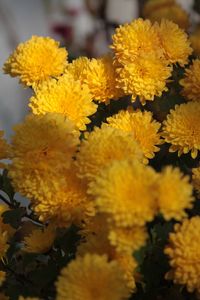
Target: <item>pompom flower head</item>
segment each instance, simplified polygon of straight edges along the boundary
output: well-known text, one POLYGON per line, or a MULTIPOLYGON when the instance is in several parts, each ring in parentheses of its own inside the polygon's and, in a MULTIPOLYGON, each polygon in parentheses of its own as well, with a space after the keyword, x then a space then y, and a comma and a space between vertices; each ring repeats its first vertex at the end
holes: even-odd
MULTIPOLYGON (((8 145, 4 139, 3 138, 4 133, 1 129, 0 131, 0 160, 3 159, 7 158, 8 156, 8 145)), ((4 165, 4 163, 3 165, 0 161, 0 168, 5 166, 4 165)))
POLYGON ((194 52, 195 55, 200 56, 200 27, 198 27, 190 36, 190 40, 192 48, 193 48, 194 52))
POLYGON ((52 80, 42 84, 35 91, 35 96, 31 97, 29 105, 35 115, 43 115, 48 112, 60 113, 64 115, 72 121, 81 130, 86 130, 86 124, 90 123, 89 116, 96 112, 96 105, 92 102, 92 98, 88 88, 86 85, 81 85, 80 81, 76 81, 69 75, 64 75, 58 79, 60 80, 52 80))
POLYGON ((59 48, 59 42, 57 42, 51 38, 47 37, 43 37, 33 36, 31 39, 23 43, 19 44, 15 51, 10 56, 7 60, 4 65, 4 72, 11 75, 13 77, 19 76, 21 81, 24 85, 31 86, 35 85, 39 83, 47 80, 52 77, 57 77, 63 73, 67 63, 66 59, 68 54, 64 48, 59 48))
POLYGON ((23 249, 25 252, 32 253, 45 253, 50 250, 50 249, 52 246, 56 236, 55 227, 51 225, 49 225, 49 226, 43 229, 36 229, 32 231, 30 235, 26 236, 24 239, 24 245, 25 245, 23 249))
POLYGON ((143 112, 139 110, 135 111, 131 110, 121 111, 117 114, 111 117, 107 118, 107 123, 108 121, 109 126, 123 130, 132 134, 134 140, 138 143, 141 148, 144 155, 147 161, 155 156, 155 152, 159 151, 158 145, 162 144, 162 139, 161 141, 159 130, 161 125, 153 119, 151 112, 145 111, 143 112))
POLYGON ((183 221, 183 224, 175 224, 175 232, 170 234, 169 239, 169 243, 165 249, 165 254, 167 254, 169 258, 170 265, 172 270, 167 273, 166 278, 173 280, 175 284, 186 285, 188 291, 191 292, 197 291, 200 292, 200 280, 199 282, 200 274, 200 254, 199 250, 200 236, 200 217, 196 216, 189 220, 187 219, 183 221))
POLYGON ((200 167, 196 168, 193 168, 192 171, 192 180, 194 187, 198 194, 198 197, 200 197, 200 167))
POLYGON ((178 151, 178 155, 187 154, 190 150, 192 158, 196 158, 200 149, 200 136, 199 132, 200 124, 200 117, 199 119, 200 111, 200 107, 199 102, 188 102, 188 103, 175 106, 175 109, 171 110, 169 115, 168 113, 167 119, 162 123, 164 124, 163 131, 163 135, 166 142, 171 144, 169 151, 172 152, 178 151))
POLYGON ((147 222, 152 220, 157 212, 157 207, 156 198, 157 194, 155 189, 157 177, 157 175, 153 169, 136 161, 130 160, 119 161, 113 162, 110 166, 102 170, 99 176, 97 176, 95 181, 90 184, 89 192, 95 199, 98 212, 109 214, 109 221, 113 220, 118 227, 141 226, 147 222))
POLYGON ((106 256, 101 256, 88 254, 83 257, 78 257, 62 270, 57 282, 57 300, 71 299, 72 300, 94 300, 92 299, 101 300, 111 300, 109 299, 115 300, 128 299, 129 295, 129 291, 125 284, 121 269, 117 262, 114 261, 108 262, 106 256))
POLYGON ((183 218, 187 216, 185 209, 189 209, 192 208, 192 202, 195 200, 192 196, 193 189, 191 184, 189 182, 189 177, 180 172, 178 168, 173 169, 170 165, 163 170, 158 182, 159 186, 158 204, 160 211, 166 220, 169 220, 173 218, 179 221, 183 218))
POLYGON ((12 139, 12 162, 9 166, 9 175, 16 190, 25 196, 31 199, 37 198, 44 199, 57 192, 63 184, 63 177, 71 162, 72 157, 76 151, 76 147, 79 142, 79 135, 77 131, 75 131, 73 124, 63 115, 53 113, 40 116, 28 115, 23 123, 14 127, 15 133, 12 139))
POLYGON ((131 134, 120 129, 110 127, 106 126, 102 126, 102 128, 95 128, 94 131, 87 135, 85 140, 82 141, 79 152, 77 155, 77 166, 81 177, 85 178, 89 181, 93 179, 99 173, 101 169, 105 167, 115 160, 122 160, 128 158, 136 159, 137 160, 142 161, 143 158, 142 151, 136 141, 134 141, 131 134))
POLYGON ((196 59, 190 67, 185 70, 185 74, 184 78, 180 80, 180 83, 183 87, 182 93, 185 98, 186 96, 186 99, 194 101, 200 101, 200 59, 196 59))
POLYGON ((162 20, 160 24, 161 25, 154 25, 157 29, 161 44, 164 50, 165 57, 168 61, 169 63, 174 64, 178 63, 181 67, 188 63, 188 58, 192 53, 192 48, 190 47, 190 43, 187 35, 184 30, 183 30, 176 24, 171 21, 167 20, 162 20))

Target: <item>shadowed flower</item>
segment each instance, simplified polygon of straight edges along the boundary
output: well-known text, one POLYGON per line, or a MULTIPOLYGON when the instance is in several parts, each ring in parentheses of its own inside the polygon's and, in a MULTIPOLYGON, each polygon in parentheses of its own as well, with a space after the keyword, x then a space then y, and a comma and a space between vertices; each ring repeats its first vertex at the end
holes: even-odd
MULTIPOLYGON (((0 160, 3 159, 8 158, 8 152, 9 150, 8 145, 4 139, 3 138, 4 133, 1 129, 0 132, 0 160)), ((0 162, 0 168, 6 167, 5 166, 4 164, 0 162)))

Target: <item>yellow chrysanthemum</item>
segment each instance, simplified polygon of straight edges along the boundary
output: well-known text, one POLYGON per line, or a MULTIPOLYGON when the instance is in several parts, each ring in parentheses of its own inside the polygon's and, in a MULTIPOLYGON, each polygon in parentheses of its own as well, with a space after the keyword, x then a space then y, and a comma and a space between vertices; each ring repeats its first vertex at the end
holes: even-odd
POLYGON ((145 157, 146 157, 147 161, 155 156, 154 152, 158 152, 160 150, 157 146, 163 143, 161 139, 160 140, 160 135, 159 130, 161 125, 153 119, 151 112, 145 111, 143 112, 139 110, 135 111, 128 110, 130 111, 121 111, 117 114, 111 117, 107 118, 107 121, 111 127, 118 128, 123 130, 132 134, 134 139, 138 143, 142 150, 145 157))
POLYGON ((144 17, 149 19, 153 22, 157 21, 159 22, 163 19, 167 19, 172 21, 184 29, 187 30, 189 26, 189 17, 186 11, 178 4, 173 0, 150 0, 145 3, 143 10, 143 13, 144 17))
POLYGON ((129 291, 125 284, 121 269, 117 262, 114 261, 108 262, 106 256, 92 255, 88 254, 83 257, 78 257, 73 261, 68 264, 68 266, 63 269, 56 285, 57 287, 57 300, 71 299, 72 300, 94 300, 92 299, 101 300, 111 300, 109 299, 115 300, 128 299, 129 295, 129 291))
POLYGON ((5 256, 9 246, 7 243, 8 241, 8 235, 6 231, 2 231, 0 228, 0 260, 2 260, 5 256))
POLYGON ((166 278, 169 279, 173 279, 174 283, 177 284, 186 285, 188 291, 191 292, 196 291, 200 292, 200 253, 199 249, 200 237, 200 217, 196 216, 189 220, 187 219, 183 221, 183 224, 175 224, 175 232, 170 234, 169 241, 169 245, 165 248, 165 252, 169 257, 170 261, 171 271, 167 273, 166 278))
POLYGON ((56 235, 56 231, 54 225, 49 225, 49 226, 43 229, 36 229, 32 231, 30 235, 29 235, 24 238, 24 246, 23 250, 26 252, 31 253, 44 253, 48 252, 51 248, 54 242, 56 235))
POLYGON ((194 51, 194 54, 197 54, 195 55, 200 56, 200 27, 199 27, 190 35, 190 39, 191 45, 194 51))
MULTIPOLYGON (((7 158, 8 156, 8 146, 6 142, 3 138, 4 133, 1 129, 0 131, 0 160, 3 159, 7 158)), ((0 168, 3 168, 5 165, 0 162, 0 168)))
POLYGON ((135 272, 137 267, 137 263, 133 256, 131 255, 126 254, 120 255, 122 254, 117 254, 115 258, 115 259, 121 268, 123 273, 124 279, 128 288, 131 292, 134 292, 136 289, 136 283, 134 275, 135 272))
POLYGON ((59 80, 52 80, 44 83, 38 87, 35 91, 35 96, 31 97, 29 105, 31 108, 34 114, 38 115, 43 114, 50 112, 60 113, 66 116, 81 130, 86 130, 86 124, 90 123, 90 119, 88 117, 96 112, 97 107, 92 101, 92 97, 87 86, 85 85, 81 85, 80 81, 75 81, 71 76, 66 74, 59 78, 59 80))
POLYGON ((125 94, 132 94, 132 101, 135 101, 138 95, 143 106, 147 100, 153 101, 155 96, 160 97, 164 91, 168 90, 167 85, 166 87, 167 80, 171 75, 172 67, 167 65, 167 61, 164 59, 160 59, 154 54, 149 53, 148 55, 138 57, 135 61, 117 69, 118 75, 119 76, 117 80, 119 86, 124 90, 125 94))
POLYGON ((79 133, 75 131, 73 125, 64 115, 50 113, 43 116, 39 116, 29 115, 22 124, 17 125, 14 129, 15 130, 15 134, 12 139, 12 162, 9 166, 9 174, 16 191, 17 191, 31 199, 37 198, 44 199, 53 195, 60 189, 64 181, 64 174, 71 164, 71 160, 76 150, 76 146, 79 142, 79 133))
POLYGON ((200 106, 199 102, 192 102, 194 101, 178 105, 176 105, 174 110, 170 110, 170 114, 168 114, 167 118, 163 123, 164 127, 163 128, 163 135, 166 142, 171 144, 169 151, 174 152, 178 151, 178 155, 187 154, 190 150, 192 158, 196 158, 200 149, 200 136, 199 132, 200 124, 200 117, 199 119, 200 111, 200 106))
POLYGON ((10 210, 8 209, 10 208, 5 205, 1 203, 0 206, 0 228, 3 232, 6 231, 9 239, 10 238, 11 238, 15 232, 15 229, 13 228, 8 224, 4 223, 2 214, 7 211, 10 210))
POLYGON ((65 70, 66 75, 67 74, 69 74, 75 79, 73 80, 77 80, 81 81, 82 84, 85 78, 85 71, 90 63, 90 59, 87 59, 89 58, 82 56, 84 57, 78 57, 78 58, 73 60, 72 62, 68 64, 65 70))
POLYGON ((124 253, 130 254, 130 255, 135 251, 142 247, 145 243, 148 235, 147 234, 146 229, 143 227, 138 227, 134 226, 136 227, 124 228, 117 228, 111 229, 109 234, 109 238, 111 245, 115 247, 117 252, 123 254, 124 253))
POLYGON ((191 54, 193 50, 190 46, 190 43, 187 35, 184 30, 183 30, 176 24, 171 21, 167 20, 162 20, 160 24, 161 25, 156 24, 155 27, 157 30, 160 40, 162 46, 164 50, 165 56, 169 63, 174 64, 178 63, 181 67, 188 63, 188 58, 191 54))
POLYGON ((32 36, 31 39, 23 43, 19 44, 15 51, 10 56, 7 60, 4 65, 4 72, 11 75, 13 77, 19 76, 21 81, 24 85, 31 86, 47 80, 52 77, 57 77, 63 73, 67 63, 66 59, 67 59, 68 54, 65 48, 59 48, 59 42, 57 42, 51 38, 45 37, 32 36))
POLYGON ((47 196, 43 199, 38 199, 34 201, 34 209, 38 216, 41 221, 52 221, 59 227, 66 227, 74 223, 78 225, 88 217, 95 214, 93 202, 90 201, 86 193, 86 184, 76 176, 76 170, 72 163, 72 165, 63 175, 63 184, 57 192, 47 196))
POLYGON ((194 187, 198 194, 199 197, 200 195, 200 167, 196 168, 193 168, 192 171, 192 180, 194 187))
POLYGON ((185 76, 184 78, 180 80, 180 83, 183 87, 182 93, 184 97, 185 97, 189 100, 196 101, 200 101, 200 59, 195 59, 197 60, 194 60, 192 65, 189 68, 185 70, 185 76))
POLYGON ((98 211, 100 212, 109 214, 109 219, 114 221, 116 225, 120 227, 137 226, 142 226, 147 222, 152 220, 157 212, 157 205, 156 201, 157 193, 155 187, 156 187, 157 175, 153 169, 136 161, 130 160, 126 160, 124 161, 115 161, 107 168, 103 169, 99 176, 96 177, 95 181, 90 183, 89 193, 94 196, 98 211))
POLYGON ((103 126, 100 128, 95 128, 91 133, 86 136, 86 140, 83 140, 80 146, 80 150, 77 156, 77 167, 79 171, 79 175, 89 181, 93 179, 101 170, 101 169, 105 167, 115 160, 122 160, 128 158, 136 159, 137 160, 142 161, 143 157, 142 152, 138 144, 133 139, 131 134, 123 131, 121 129, 113 128, 107 126, 103 126))
MULTIPOLYGON (((6 272, 2 271, 0 271, 0 287, 2 285, 6 278, 6 272)), ((1 299, 1 298, 0 297, 0 299, 1 299)))
POLYGON ((160 42, 156 30, 149 20, 144 20, 140 18, 131 22, 133 23, 123 25, 117 28, 113 37, 113 43, 111 47, 114 51, 116 63, 118 64, 127 65, 135 60, 139 56, 142 54, 150 55, 148 54, 154 53, 157 58, 162 57, 163 51, 160 46, 160 42))
POLYGON ((167 166, 163 171, 160 177, 158 185, 159 187, 158 203, 160 211, 166 220, 169 220, 173 218, 179 221, 183 218, 187 216, 185 209, 192 208, 192 202, 195 200, 192 196, 193 190, 192 186, 189 182, 189 177, 184 175, 178 168, 174 168, 174 170, 171 166, 167 166))

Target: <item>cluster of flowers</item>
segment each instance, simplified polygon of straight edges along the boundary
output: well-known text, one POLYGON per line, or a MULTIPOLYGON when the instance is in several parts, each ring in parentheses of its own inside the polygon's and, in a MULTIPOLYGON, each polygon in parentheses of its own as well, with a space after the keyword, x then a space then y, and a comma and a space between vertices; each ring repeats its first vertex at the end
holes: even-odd
MULTIPOLYGON (((68 52, 52 39, 34 36, 26 42, 19 45, 5 63, 4 71, 14 77, 19 76, 21 84, 33 88, 33 94, 29 101, 30 113, 21 124, 16 125, 10 145, 4 142, 1 131, 0 150, 0 158, 10 158, 10 163, 6 167, 14 189, 30 200, 32 209, 43 224, 43 229, 34 229, 23 241, 24 251, 36 253, 45 253, 51 248, 55 240, 58 228, 68 228, 73 224, 78 227, 81 238, 76 250, 76 256, 62 271, 56 282, 58 300, 83 300, 98 299, 113 300, 128 299, 132 293, 136 291, 136 283, 142 281, 137 262, 133 254, 146 244, 149 234, 146 225, 155 219, 157 215, 162 215, 166 221, 173 220, 177 223, 169 237, 169 242, 164 251, 169 258, 171 269, 165 276, 177 284, 186 285, 188 292, 200 291, 200 216, 187 217, 195 202, 194 187, 200 195, 200 168, 193 169, 193 181, 177 167, 167 166, 159 172, 152 167, 151 161, 161 149, 161 145, 168 146, 170 152, 177 152, 179 156, 190 152, 192 159, 197 159, 200 148, 200 104, 199 100, 200 84, 200 60, 196 58, 186 70, 180 82, 185 102, 172 108, 162 124, 155 120, 147 105, 169 89, 174 65, 186 66, 192 51, 187 34, 174 23, 166 20, 153 24, 148 20, 139 19, 116 29, 111 47, 113 53, 97 59, 79 58, 70 63, 67 60, 68 52), (113 115, 108 113, 99 126, 90 126, 102 105, 107 113, 111 102, 124 101, 129 97, 129 106, 113 115)), ((5 260, 10 234, 9 225, 1 225, 0 241, 1 258, 5 260)))

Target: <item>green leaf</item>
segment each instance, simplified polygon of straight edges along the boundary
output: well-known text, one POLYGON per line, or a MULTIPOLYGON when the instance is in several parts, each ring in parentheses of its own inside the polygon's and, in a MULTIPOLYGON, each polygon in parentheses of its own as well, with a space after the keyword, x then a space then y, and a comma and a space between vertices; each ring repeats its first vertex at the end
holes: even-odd
POLYGON ((26 212, 26 208, 22 207, 19 207, 19 208, 6 211, 2 214, 3 219, 4 223, 9 224, 13 227, 13 228, 18 229, 18 228, 21 224, 21 220, 24 215, 25 217, 26 212))

